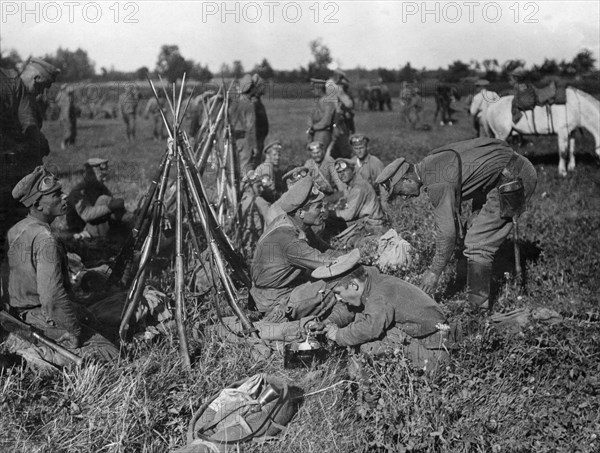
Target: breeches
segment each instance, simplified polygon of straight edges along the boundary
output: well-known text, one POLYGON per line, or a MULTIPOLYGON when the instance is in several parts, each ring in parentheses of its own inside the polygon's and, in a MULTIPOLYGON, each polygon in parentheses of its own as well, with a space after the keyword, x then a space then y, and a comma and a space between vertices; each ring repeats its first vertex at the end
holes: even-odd
MULTIPOLYGON (((475 199, 473 201, 473 210, 475 217, 465 236, 465 246, 464 255, 470 261, 486 264, 491 263, 497 250, 511 231, 513 226, 512 220, 500 217, 500 204, 498 188, 495 187, 485 195, 485 200, 480 207, 481 202, 475 199)), ((527 159, 521 156, 519 164, 520 168, 518 175, 523 181, 526 202, 530 200, 537 184, 537 175, 534 167, 527 159)))

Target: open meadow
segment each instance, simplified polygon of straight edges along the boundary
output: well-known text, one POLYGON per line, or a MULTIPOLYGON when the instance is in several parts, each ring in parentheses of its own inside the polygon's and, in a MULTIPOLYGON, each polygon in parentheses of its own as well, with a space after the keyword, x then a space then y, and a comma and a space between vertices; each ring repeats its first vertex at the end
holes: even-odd
MULTIPOLYGON (((231 344, 204 333, 203 326, 216 320, 208 302, 188 297, 188 334, 193 365, 190 373, 182 367, 175 334, 133 346, 128 358, 111 365, 91 365, 46 378, 21 368, 0 371, 0 452, 126 452, 163 453, 185 444, 188 421, 207 398, 234 381, 263 371, 289 380, 307 393, 294 420, 277 442, 243 445, 239 451, 258 452, 590 452, 600 452, 600 170, 591 135, 577 133, 577 169, 566 178, 559 178, 556 137, 535 137, 519 151, 528 156, 538 170, 538 185, 529 207, 520 220, 520 244, 525 278, 522 289, 515 279, 513 246, 509 241, 500 250, 494 267, 495 312, 506 312, 525 307, 554 309, 563 318, 554 324, 533 320, 521 330, 507 331, 495 328, 491 320, 474 316, 464 308, 466 276, 456 258, 447 267, 435 297, 453 321, 461 321, 465 335, 461 349, 454 354, 448 367, 429 375, 411 367, 401 354, 363 362, 371 374, 370 385, 380 397, 370 404, 361 399, 362 390, 348 380, 345 354, 335 352, 326 362, 310 370, 285 370, 281 355, 273 354, 268 360, 256 361, 246 343, 231 344)), ((79 120, 76 146, 61 152, 61 126, 57 120, 43 124, 52 152, 45 163, 61 175, 67 189, 79 178, 82 165, 90 157, 109 158, 112 174, 107 186, 133 210, 146 188, 167 144, 152 141, 151 121, 138 117, 137 142, 127 143, 124 123, 119 119, 79 120)), ((401 121, 397 97, 392 112, 356 112, 356 130, 370 136, 370 151, 386 163, 401 155, 414 162, 441 145, 474 137, 471 120, 462 102, 454 125, 442 127, 433 121, 433 98, 426 98, 422 121, 431 125, 431 131, 415 131, 401 121)), ((412 268, 395 274, 417 284, 433 255, 433 215, 426 196, 394 203, 393 227, 418 250, 412 268)), ((306 158, 306 117, 311 107, 311 99, 263 99, 269 116, 271 138, 283 142, 282 163, 301 164, 306 158)))

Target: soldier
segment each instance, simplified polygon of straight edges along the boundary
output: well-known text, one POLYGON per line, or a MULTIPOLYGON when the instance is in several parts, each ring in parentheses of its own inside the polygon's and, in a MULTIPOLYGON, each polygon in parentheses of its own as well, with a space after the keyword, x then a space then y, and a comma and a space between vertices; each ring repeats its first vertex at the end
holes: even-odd
POLYGON ((341 346, 359 346, 361 352, 374 355, 401 349, 415 367, 429 371, 435 370, 440 363, 447 360, 449 351, 460 335, 460 331, 449 326, 441 307, 427 294, 412 284, 393 276, 382 274, 375 268, 359 265, 341 275, 319 268, 312 273, 313 277, 318 278, 328 274, 338 279, 333 291, 338 299, 350 308, 347 312, 339 310, 325 319, 324 326, 316 325, 315 329, 324 328, 328 338, 341 346))
POLYGON ((3 263, 5 259, 5 240, 8 229, 27 214, 27 210, 14 200, 11 194, 13 188, 18 181, 43 162, 42 158, 49 153, 48 141, 40 130, 42 126, 42 116, 34 99, 52 85, 60 71, 42 59, 32 58, 25 65, 20 75, 16 71, 0 68, 0 263, 2 286, 1 295, 6 296, 5 287, 7 283, 7 266, 3 263))
POLYGON ((165 126, 161 113, 161 108, 166 115, 165 108, 166 104, 163 96, 159 91, 159 101, 157 101, 156 97, 151 97, 147 102, 144 114, 145 119, 149 119, 151 116, 153 127, 152 131, 153 135, 153 141, 165 140, 167 137, 165 126))
POLYGON ((331 195, 336 191, 343 191, 346 187, 341 181, 335 171, 334 166, 335 161, 331 156, 326 154, 325 150, 325 146, 322 142, 314 141, 307 144, 307 150, 311 153, 311 158, 305 161, 304 165, 308 170, 315 183, 320 191, 327 195, 331 195))
POLYGON ((533 194, 537 183, 537 175, 534 167, 527 159, 514 152, 504 141, 488 138, 478 138, 448 145, 433 151, 418 164, 410 164, 403 158, 397 159, 385 168, 377 181, 390 196, 417 197, 423 187, 433 205, 436 228, 436 250, 433 262, 422 278, 421 287, 426 293, 432 293, 438 282, 440 275, 454 251, 458 227, 461 233, 460 207, 462 201, 473 200, 472 219, 464 241, 464 254, 468 260, 467 299, 471 306, 486 309, 491 307, 489 297, 492 263, 495 253, 512 229, 511 217, 505 217, 502 207, 506 199, 500 192, 513 184, 520 185, 513 201, 521 210, 533 194))
POLYGON ((59 117, 63 130, 63 139, 61 143, 61 149, 65 150, 67 146, 74 145, 76 140, 77 132, 77 124, 78 108, 75 103, 75 95, 73 87, 67 87, 62 91, 60 101, 59 99, 60 112, 59 117))
POLYGON ((127 142, 135 140, 136 130, 136 121, 141 94, 135 84, 133 84, 127 87, 127 91, 120 100, 120 107, 123 120, 125 122, 126 128, 127 142))
POLYGON ((379 192, 379 185, 374 182, 385 167, 379 158, 369 153, 368 145, 370 140, 369 138, 362 134, 355 134, 350 137, 350 143, 356 157, 356 161, 357 172, 361 177, 372 185, 377 193, 379 192))
MULTIPOLYGON (((66 206, 65 198, 60 183, 56 177, 40 166, 19 181, 12 191, 12 196, 30 210, 28 216, 10 229, 8 233, 10 275, 9 280, 10 310, 23 321, 41 330, 45 336, 70 349, 76 349, 83 345, 81 352, 90 352, 105 360, 112 360, 118 356, 118 351, 113 344, 92 329, 82 325, 80 315, 81 311, 73 301, 68 274, 67 254, 63 244, 51 231, 50 225, 55 218, 65 214, 66 206)), ((8 338, 9 348, 18 353, 26 350, 40 359, 61 365, 60 358, 44 347, 36 348, 17 338, 8 338)))
POLYGON ((321 265, 333 263, 342 253, 332 250, 319 250, 309 241, 308 230, 323 223, 323 194, 315 188, 311 177, 304 177, 282 196, 278 203, 284 214, 276 218, 265 230, 258 242, 251 265, 252 288, 250 292, 260 312, 266 314, 265 320, 276 322, 286 319, 298 319, 318 311, 326 302, 321 291, 326 289, 326 282, 310 280, 310 272, 321 265))
POLYGON ((84 165, 84 178, 71 191, 67 198, 67 225, 70 231, 83 237, 102 238, 108 237, 111 229, 126 224, 130 221, 131 214, 126 212, 123 199, 114 197, 104 183, 108 174, 108 160, 99 158, 89 158, 84 165))
POLYGON ((278 139, 267 144, 264 149, 265 161, 256 168, 255 173, 257 177, 261 180, 262 192, 262 196, 270 203, 274 202, 284 190, 281 184, 281 174, 279 169, 279 165, 281 154, 283 147, 278 139))
POLYGON ((236 150, 238 157, 240 174, 245 175, 256 167, 261 160, 264 143, 269 128, 266 110, 261 100, 265 87, 264 81, 256 74, 252 75, 246 74, 240 81, 240 96, 237 102, 231 102, 229 117, 236 150))
MULTIPOLYGON (((383 233, 385 215, 374 189, 368 182, 355 172, 354 161, 340 158, 335 161, 335 169, 340 179, 346 186, 342 197, 336 204, 327 221, 329 227, 342 229, 354 226, 352 235, 353 239, 363 230, 370 234, 379 234, 383 233)), ((347 236, 346 240, 351 239, 347 236)))

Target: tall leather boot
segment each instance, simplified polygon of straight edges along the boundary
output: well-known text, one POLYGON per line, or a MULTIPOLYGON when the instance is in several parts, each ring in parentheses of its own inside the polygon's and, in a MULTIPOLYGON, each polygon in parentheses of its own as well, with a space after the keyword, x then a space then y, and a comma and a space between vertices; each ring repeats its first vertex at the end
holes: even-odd
POLYGON ((492 268, 492 264, 469 261, 468 263, 467 284, 467 302, 475 309, 490 309, 491 305, 489 299, 490 288, 492 268))

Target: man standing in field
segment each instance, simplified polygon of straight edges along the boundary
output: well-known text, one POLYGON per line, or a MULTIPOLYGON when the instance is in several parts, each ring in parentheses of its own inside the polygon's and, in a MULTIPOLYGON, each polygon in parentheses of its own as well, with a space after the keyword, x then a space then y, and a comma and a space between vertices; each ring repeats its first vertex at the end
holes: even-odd
POLYGON ((247 74, 242 77, 239 84, 240 93, 239 99, 231 101, 229 117, 236 151, 238 155, 238 162, 240 175, 245 175, 256 167, 262 159, 262 152, 264 145, 264 141, 268 133, 269 128, 266 110, 261 100, 265 87, 264 81, 257 74, 251 75, 247 74))
POLYGON ((75 95, 73 87, 67 87, 61 91, 61 97, 59 101, 60 112, 59 119, 63 129, 63 139, 61 143, 61 149, 65 150, 67 146, 74 145, 76 140, 77 132, 77 124, 78 108, 75 103, 75 95))
POLYGON ((517 211, 521 211, 534 192, 537 182, 536 170, 526 158, 514 152, 512 148, 503 141, 489 138, 478 138, 444 146, 433 151, 419 163, 411 164, 400 158, 388 165, 376 181, 391 198, 400 195, 406 198, 419 196, 422 187, 433 205, 436 228, 436 250, 433 262, 422 278, 421 287, 427 293, 433 292, 439 280, 440 275, 453 254, 458 230, 461 236, 463 226, 460 216, 461 201, 473 200, 472 216, 464 241, 464 254, 468 261, 467 290, 467 300, 473 308, 491 309, 489 298, 492 264, 495 253, 512 229, 511 216, 506 216, 505 209, 507 205, 515 206, 517 211), (503 192, 510 187, 518 187, 514 193, 503 192))
POLYGON ((120 107, 123 120, 126 126, 127 142, 135 140, 136 130, 136 121, 141 94, 135 84, 128 86, 128 87, 126 92, 120 100, 120 107))
MULTIPOLYGON (((28 216, 10 229, 8 233, 10 275, 9 279, 10 311, 21 320, 41 330, 45 336, 69 349, 75 350, 81 348, 81 352, 89 352, 104 360, 112 360, 119 356, 117 348, 105 338, 93 330, 82 325, 81 321, 84 317, 82 309, 77 307, 73 300, 69 281, 66 248, 51 230, 49 225, 66 211, 66 202, 61 185, 57 178, 40 165, 31 173, 22 178, 13 189, 12 196, 28 209, 28 216)), ((11 334, 7 342, 12 351, 19 353, 27 350, 26 357, 62 365, 61 358, 45 347, 35 347, 11 334)))
POLYGON ((5 240, 8 229, 27 214, 21 205, 13 199, 11 192, 17 182, 43 162, 42 158, 50 153, 48 143, 41 130, 43 119, 35 99, 53 84, 60 70, 41 59, 32 58, 25 65, 20 75, 14 70, 0 68, 0 271, 1 284, 0 295, 6 296, 5 287, 7 283, 7 267, 5 262, 5 240))

